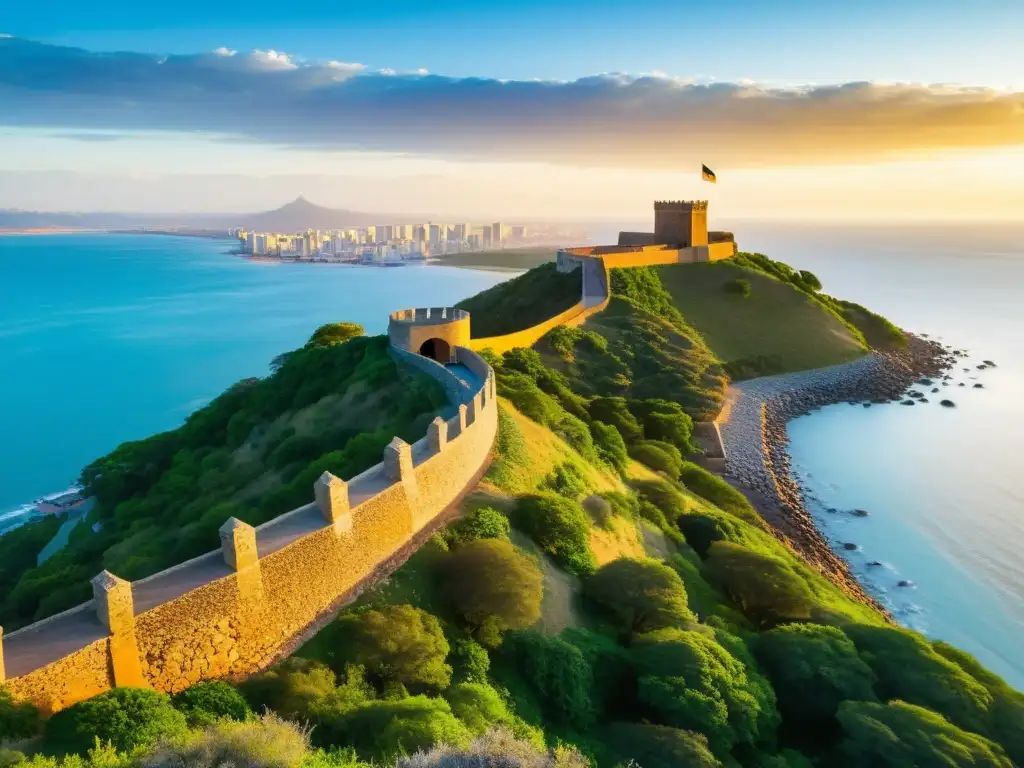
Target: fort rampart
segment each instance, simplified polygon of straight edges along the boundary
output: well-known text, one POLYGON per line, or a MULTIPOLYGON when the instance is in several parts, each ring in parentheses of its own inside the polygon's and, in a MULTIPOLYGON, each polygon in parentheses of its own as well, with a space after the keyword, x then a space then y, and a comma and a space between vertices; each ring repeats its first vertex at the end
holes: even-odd
POLYGON ((494 373, 482 358, 466 347, 456 346, 453 361, 469 370, 476 385, 470 388, 447 367, 396 348, 392 352, 444 383, 456 412, 450 419, 435 418, 422 439, 410 445, 396 438, 386 447, 381 462, 347 482, 325 473, 312 488, 314 501, 256 528, 232 518, 221 529, 221 549, 137 582, 126 582, 105 571, 94 580, 94 600, 2 638, 8 688, 17 698, 31 700, 49 713, 119 685, 145 685, 172 693, 200 680, 251 673, 267 666, 304 630, 346 597, 385 562, 437 523, 475 481, 486 466, 498 426, 494 373))

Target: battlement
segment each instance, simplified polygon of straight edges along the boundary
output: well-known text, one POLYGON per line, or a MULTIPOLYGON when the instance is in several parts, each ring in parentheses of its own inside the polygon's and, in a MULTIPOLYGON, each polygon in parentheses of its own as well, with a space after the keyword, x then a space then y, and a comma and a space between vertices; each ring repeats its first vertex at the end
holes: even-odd
POLYGON ((692 201, 654 201, 654 211, 706 211, 708 206, 708 200, 694 200, 692 201))

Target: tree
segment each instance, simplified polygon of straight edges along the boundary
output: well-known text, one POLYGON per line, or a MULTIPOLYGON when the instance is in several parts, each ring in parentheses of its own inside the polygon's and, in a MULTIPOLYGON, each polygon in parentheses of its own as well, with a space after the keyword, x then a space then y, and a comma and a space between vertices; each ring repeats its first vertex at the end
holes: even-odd
POLYGON ((885 704, 849 701, 841 703, 837 716, 845 735, 841 747, 850 768, 947 768, 951 766, 988 766, 992 768, 1012 768, 1013 764, 999 745, 977 734, 962 730, 931 710, 896 700, 885 704))
POLYGON ((643 434, 646 439, 666 442, 676 447, 680 453, 685 454, 695 450, 691 440, 693 425, 693 420, 678 403, 656 398, 629 400, 628 408, 643 426, 643 434))
POLYGON ((547 716, 560 723, 583 729, 591 725, 596 713, 593 694, 594 680, 593 673, 582 652, 572 644, 557 637, 547 636, 535 631, 527 630, 510 633, 501 646, 501 654, 512 662, 522 678, 530 688, 547 716))
POLYGON ((882 700, 897 699, 934 710, 961 728, 977 732, 985 732, 992 695, 984 686, 955 663, 938 654, 920 635, 899 628, 862 625, 851 625, 845 629, 864 660, 874 672, 877 678, 876 690, 882 700))
POLYGON ((819 278, 813 273, 807 270, 799 270, 799 280, 806 289, 812 292, 816 292, 821 290, 823 286, 819 278))
POLYGON ((205 727, 225 718, 242 722, 252 716, 252 711, 239 691, 232 686, 222 681, 202 681, 172 696, 172 705, 184 714, 190 727, 205 727))
POLYGON ((493 631, 480 638, 488 644, 497 644, 494 632, 529 627, 539 619, 542 594, 542 575, 531 559, 517 551, 509 541, 501 539, 482 539, 455 547, 441 565, 441 591, 459 615, 474 629, 478 630, 487 625, 493 631))
POLYGON ((425 611, 404 603, 339 617, 340 635, 349 661, 363 666, 370 677, 381 683, 399 683, 411 689, 435 688, 442 689, 449 685, 453 669, 445 662, 450 648, 438 619, 425 611))
POLYGON ((38 709, 33 705, 27 702, 16 702, 6 687, 0 684, 0 743, 30 738, 38 733, 41 721, 38 709))
MULTIPOLYGON (((713 636, 702 631, 662 629, 638 637, 631 650, 638 679, 638 697, 664 724, 705 734, 715 754, 725 754, 736 744, 771 744, 779 720, 774 693, 768 681, 738 658, 713 636)), ((739 647, 742 642, 719 633, 721 638, 739 647)))
POLYGON ((488 651, 482 645, 471 638, 460 638, 453 643, 452 653, 449 657, 453 664, 455 679, 460 682, 479 683, 486 683, 490 662, 488 651))
MULTIPOLYGON (((319 662, 293 656, 275 665, 266 671, 250 677, 240 685, 241 691, 252 708, 256 710, 270 709, 285 718, 301 721, 310 719, 311 714, 336 691, 336 676, 330 668, 319 662)), ((367 696, 372 692, 364 689, 367 696)))
POLYGON ((111 744, 119 751, 130 751, 138 747, 148 747, 163 739, 179 737, 187 732, 186 716, 173 707, 168 696, 152 690, 127 687, 119 687, 90 699, 79 702, 55 714, 45 725, 44 742, 49 749, 83 755, 95 745, 96 740, 111 744))
POLYGON ((607 730, 609 742, 623 764, 633 764, 647 768, 721 768, 722 764, 709 749, 706 737, 697 733, 663 726, 628 722, 615 722, 607 730))
POLYGON ((465 516, 457 520, 447 527, 444 534, 446 540, 450 545, 467 542, 479 539, 497 539, 508 538, 511 528, 510 524, 506 516, 491 506, 483 506, 475 509, 465 516))
POLYGON ((454 715, 461 720, 474 735, 481 735, 494 726, 505 726, 513 728, 517 725, 517 718, 509 710, 505 702, 496 690, 486 683, 460 683, 445 690, 444 697, 448 702, 454 715))
POLYGON ((513 519, 517 528, 528 534, 538 545, 569 572, 579 575, 592 573, 596 566, 589 542, 589 523, 579 504, 554 494, 523 495, 518 501, 513 519))
POLYGON ((841 630, 834 627, 809 624, 787 624, 756 636, 754 652, 777 693, 779 709, 791 732, 828 738, 833 737, 838 727, 835 717, 840 703, 845 700, 874 701, 874 674, 859 656, 855 645, 841 630))
POLYGON ((585 590, 587 596, 614 616, 619 627, 629 633, 640 633, 667 627, 682 627, 697 620, 688 607, 686 590, 679 575, 671 568, 653 559, 620 558, 601 567, 586 583, 585 590))
POLYGON ((710 547, 704 566, 705 574, 729 596, 747 618, 760 628, 767 629, 785 621, 804 620, 811 618, 815 604, 814 595, 800 574, 789 564, 782 560, 727 541, 716 541, 710 547))
POLYGON ((326 324, 317 329, 310 338, 304 348, 309 349, 321 347, 327 347, 347 341, 365 334, 364 328, 356 323, 344 322, 326 324))

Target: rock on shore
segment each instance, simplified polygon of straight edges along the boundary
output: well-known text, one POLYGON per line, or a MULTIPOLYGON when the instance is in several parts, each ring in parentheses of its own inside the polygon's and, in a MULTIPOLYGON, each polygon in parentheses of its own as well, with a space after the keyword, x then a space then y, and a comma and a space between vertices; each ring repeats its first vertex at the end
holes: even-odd
POLYGON ((910 386, 923 380, 939 378, 964 354, 947 348, 938 342, 909 334, 907 348, 895 351, 877 351, 849 363, 808 371, 743 381, 732 387, 732 402, 727 421, 719 425, 728 461, 725 479, 744 492, 781 539, 788 542, 805 560, 852 596, 885 612, 879 603, 864 591, 848 566, 818 530, 805 505, 802 492, 791 471, 786 424, 789 420, 831 404, 846 402, 882 403, 900 401, 910 386))

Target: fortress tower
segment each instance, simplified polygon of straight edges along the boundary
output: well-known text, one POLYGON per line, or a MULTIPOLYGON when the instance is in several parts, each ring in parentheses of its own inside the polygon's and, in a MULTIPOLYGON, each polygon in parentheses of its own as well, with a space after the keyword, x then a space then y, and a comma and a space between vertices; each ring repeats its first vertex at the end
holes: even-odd
POLYGON ((654 201, 655 214, 654 243, 683 247, 705 246, 709 244, 707 222, 707 201, 654 201))

